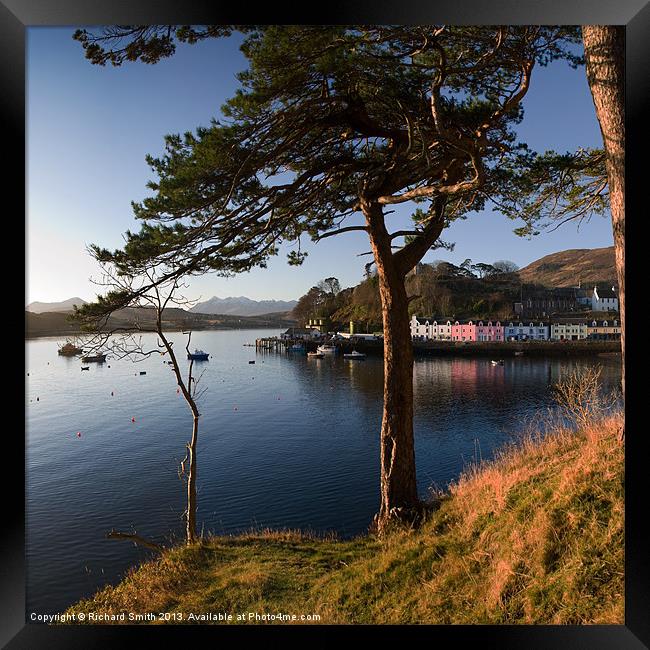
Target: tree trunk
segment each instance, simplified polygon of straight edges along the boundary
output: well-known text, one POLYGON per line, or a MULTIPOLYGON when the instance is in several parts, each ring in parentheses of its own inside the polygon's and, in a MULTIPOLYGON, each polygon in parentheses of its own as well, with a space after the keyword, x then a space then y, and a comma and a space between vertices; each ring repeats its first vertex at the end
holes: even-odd
POLYGON ((413 356, 408 315, 408 303, 403 275, 395 264, 391 250, 391 241, 384 224, 382 207, 378 204, 362 203, 377 268, 382 309, 384 340, 384 403, 380 442, 381 450, 381 503, 376 521, 379 532, 383 530, 391 519, 412 520, 418 510, 419 502, 417 493, 413 427, 413 356))
POLYGON ((187 445, 188 453, 188 464, 189 468, 187 484, 187 537, 186 541, 189 546, 196 541, 196 521, 197 501, 196 480, 197 476, 196 459, 196 449, 199 425, 199 417, 195 414, 193 417, 193 426, 191 442, 187 445))
MULTIPOLYGON (((187 483, 186 537, 186 543, 191 546, 196 540, 196 522, 197 500, 196 479, 197 475, 196 458, 196 451, 198 435, 200 414, 196 403, 192 395, 192 377, 193 361, 190 362, 187 385, 183 380, 178 362, 172 346, 166 337, 162 329, 162 309, 159 309, 157 319, 157 332, 172 362, 172 367, 182 394, 192 413, 193 419, 192 439, 187 445, 188 476, 187 483)), ((190 332, 186 348, 188 352, 191 336, 190 332)))
POLYGON ((604 143, 615 251, 621 331, 622 373, 623 399, 625 396, 625 135, 624 102, 625 66, 624 60, 625 48, 625 32, 623 26, 583 26, 582 31, 586 62, 587 75, 604 143))

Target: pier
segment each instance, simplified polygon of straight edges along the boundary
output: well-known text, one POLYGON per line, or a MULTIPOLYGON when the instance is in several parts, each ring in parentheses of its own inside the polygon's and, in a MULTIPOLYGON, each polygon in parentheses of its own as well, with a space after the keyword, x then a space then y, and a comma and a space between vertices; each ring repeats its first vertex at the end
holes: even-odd
MULTIPOLYGON (((549 341, 487 342, 419 341, 412 342, 414 357, 425 356, 490 356, 499 355, 499 358, 514 356, 588 356, 606 353, 620 353, 620 341, 549 341)), ((287 353, 294 344, 302 344, 307 352, 314 351, 324 341, 296 338, 264 337, 255 340, 255 347, 257 352, 278 352, 287 353)), ((336 346, 338 354, 349 353, 355 350, 371 356, 383 356, 383 339, 372 340, 351 338, 330 340, 326 343, 336 346)))

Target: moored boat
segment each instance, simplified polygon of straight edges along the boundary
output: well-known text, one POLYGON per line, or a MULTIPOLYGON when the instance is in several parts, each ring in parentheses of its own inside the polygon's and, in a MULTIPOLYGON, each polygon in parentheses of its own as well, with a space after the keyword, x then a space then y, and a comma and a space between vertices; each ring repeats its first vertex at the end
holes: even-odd
POLYGON ((310 358, 323 358, 324 356, 325 355, 321 352, 308 352, 307 355, 310 358))
POLYGON ((94 362, 97 363, 104 363, 107 355, 104 353, 100 353, 95 355, 86 355, 81 357, 81 362, 86 363, 94 362))
POLYGON ((504 364, 504 360, 492 360, 491 363, 495 366, 503 366, 504 364))
POLYGON ((354 350, 352 353, 348 353, 343 355, 345 359, 356 360, 363 360, 366 358, 366 354, 362 353, 357 352, 359 351, 354 350))
POLYGON ((337 350, 336 346, 325 344, 323 344, 317 347, 317 351, 325 355, 328 354, 336 354, 337 350))
POLYGON ((78 347, 74 345, 69 341, 58 350, 58 354, 64 356, 75 356, 83 353, 83 349, 78 347))
POLYGON ((203 351, 198 349, 195 349, 194 353, 188 352, 188 360, 203 361, 207 361, 209 357, 209 353, 203 351))

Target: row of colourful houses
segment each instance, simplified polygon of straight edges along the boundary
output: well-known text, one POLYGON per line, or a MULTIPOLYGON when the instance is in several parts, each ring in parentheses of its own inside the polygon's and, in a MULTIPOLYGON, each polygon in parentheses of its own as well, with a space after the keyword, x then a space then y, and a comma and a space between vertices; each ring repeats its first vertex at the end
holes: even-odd
POLYGON ((525 340, 604 340, 613 340, 620 339, 620 325, 618 319, 584 321, 580 320, 545 323, 546 322, 509 322, 474 320, 462 321, 447 319, 442 320, 419 318, 415 314, 410 321, 411 336, 414 340, 499 342, 525 340))

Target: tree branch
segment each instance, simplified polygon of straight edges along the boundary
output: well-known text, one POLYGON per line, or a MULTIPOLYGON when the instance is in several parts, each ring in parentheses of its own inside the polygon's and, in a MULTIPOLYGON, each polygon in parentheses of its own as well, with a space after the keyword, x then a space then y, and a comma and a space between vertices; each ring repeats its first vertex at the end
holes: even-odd
POLYGON ((125 533, 112 530, 106 534, 106 538, 115 539, 126 539, 131 541, 138 545, 146 547, 159 552, 163 552, 163 548, 159 545, 144 538, 136 534, 125 533))
POLYGON ((362 231, 367 232, 367 227, 363 226, 350 226, 346 227, 324 233, 318 236, 314 241, 319 241, 322 239, 332 236, 351 231, 362 231))

